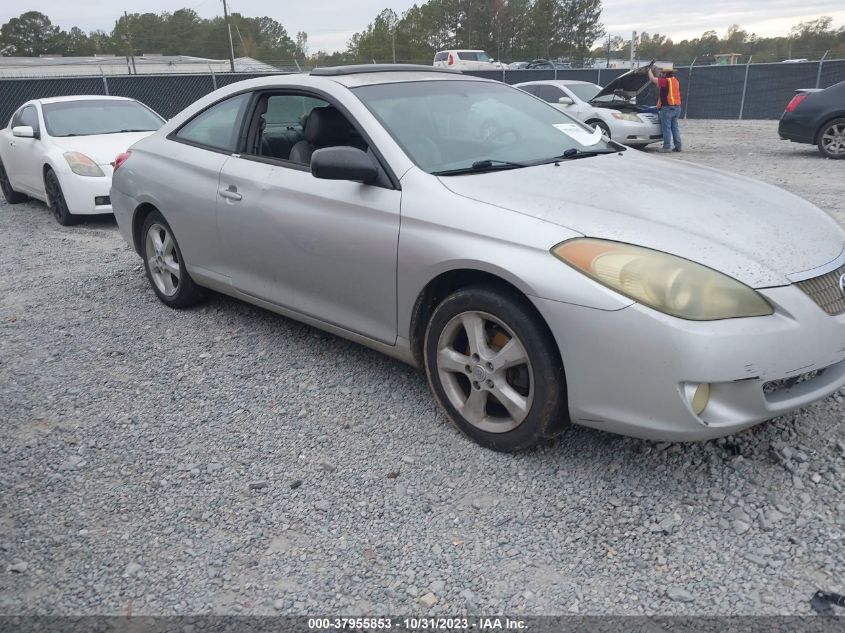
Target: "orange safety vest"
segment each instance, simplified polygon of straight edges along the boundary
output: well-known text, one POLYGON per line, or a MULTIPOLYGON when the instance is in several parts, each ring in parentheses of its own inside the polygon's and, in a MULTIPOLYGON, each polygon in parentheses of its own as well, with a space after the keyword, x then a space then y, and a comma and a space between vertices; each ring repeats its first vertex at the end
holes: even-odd
MULTIPOLYGON (((678 79, 674 77, 670 77, 666 79, 668 85, 665 91, 666 99, 666 105, 671 106, 681 106, 681 98, 680 87, 678 79)), ((659 92, 660 94, 658 100, 657 107, 660 108, 664 105, 662 102, 662 98, 664 94, 664 89, 660 87, 659 92)))

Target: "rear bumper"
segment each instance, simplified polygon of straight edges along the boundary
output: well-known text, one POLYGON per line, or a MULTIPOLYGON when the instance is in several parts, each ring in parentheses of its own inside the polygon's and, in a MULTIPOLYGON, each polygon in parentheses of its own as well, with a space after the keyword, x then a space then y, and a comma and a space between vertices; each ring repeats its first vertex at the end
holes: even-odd
POLYGON ((691 322, 664 315, 638 304, 616 311, 604 311, 541 299, 531 298, 556 337, 566 370, 570 415, 574 423, 646 439, 673 441, 705 440, 730 434, 825 398, 845 385, 845 315, 831 318, 795 286, 761 291, 777 309, 773 316, 708 322, 691 322), (802 375, 824 368, 822 375, 791 386, 768 392, 763 389, 768 382, 802 375), (696 384, 709 383, 711 399, 700 415, 693 413, 691 401, 696 384))
POLYGON ((793 113, 784 113, 781 118, 779 123, 778 132, 781 139, 800 143, 811 144, 815 144, 814 132, 807 123, 802 120, 797 118, 793 113))
POLYGON ((135 209, 139 206, 138 202, 133 198, 112 187, 110 191, 113 211, 119 229, 122 237, 133 250, 137 250, 135 246, 132 228, 135 209))

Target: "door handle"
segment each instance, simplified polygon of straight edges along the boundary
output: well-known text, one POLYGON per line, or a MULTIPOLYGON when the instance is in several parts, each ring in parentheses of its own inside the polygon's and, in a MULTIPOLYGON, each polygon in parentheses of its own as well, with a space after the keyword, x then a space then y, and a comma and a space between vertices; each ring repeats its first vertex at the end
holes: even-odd
POLYGON ((235 201, 239 201, 242 200, 243 195, 239 193, 233 185, 229 189, 219 189, 219 195, 224 198, 235 201))

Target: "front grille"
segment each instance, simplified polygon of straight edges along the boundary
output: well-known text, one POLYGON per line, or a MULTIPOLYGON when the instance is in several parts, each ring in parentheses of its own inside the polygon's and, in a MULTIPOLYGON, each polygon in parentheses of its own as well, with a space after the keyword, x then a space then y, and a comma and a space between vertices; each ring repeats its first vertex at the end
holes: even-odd
POLYGON ((659 116, 655 114, 642 114, 641 116, 645 118, 650 122, 654 124, 659 124, 659 116))
POLYGON ((845 313, 845 265, 835 270, 818 277, 795 283, 803 291, 820 307, 829 315, 836 316, 845 313))
POLYGON ((763 391, 768 394, 791 388, 797 384, 811 381, 822 376, 827 368, 815 370, 796 376, 789 378, 780 379, 768 382, 763 385, 763 391))

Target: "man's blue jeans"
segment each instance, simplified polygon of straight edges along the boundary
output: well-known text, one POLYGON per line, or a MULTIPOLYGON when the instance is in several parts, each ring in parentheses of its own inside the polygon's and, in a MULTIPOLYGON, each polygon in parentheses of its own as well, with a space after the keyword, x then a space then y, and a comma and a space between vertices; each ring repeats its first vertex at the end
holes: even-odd
POLYGON ((670 150, 672 147, 671 141, 673 140, 675 149, 681 150, 682 144, 678 122, 681 112, 681 106, 664 106, 660 111, 660 118, 663 136, 663 147, 670 150))

